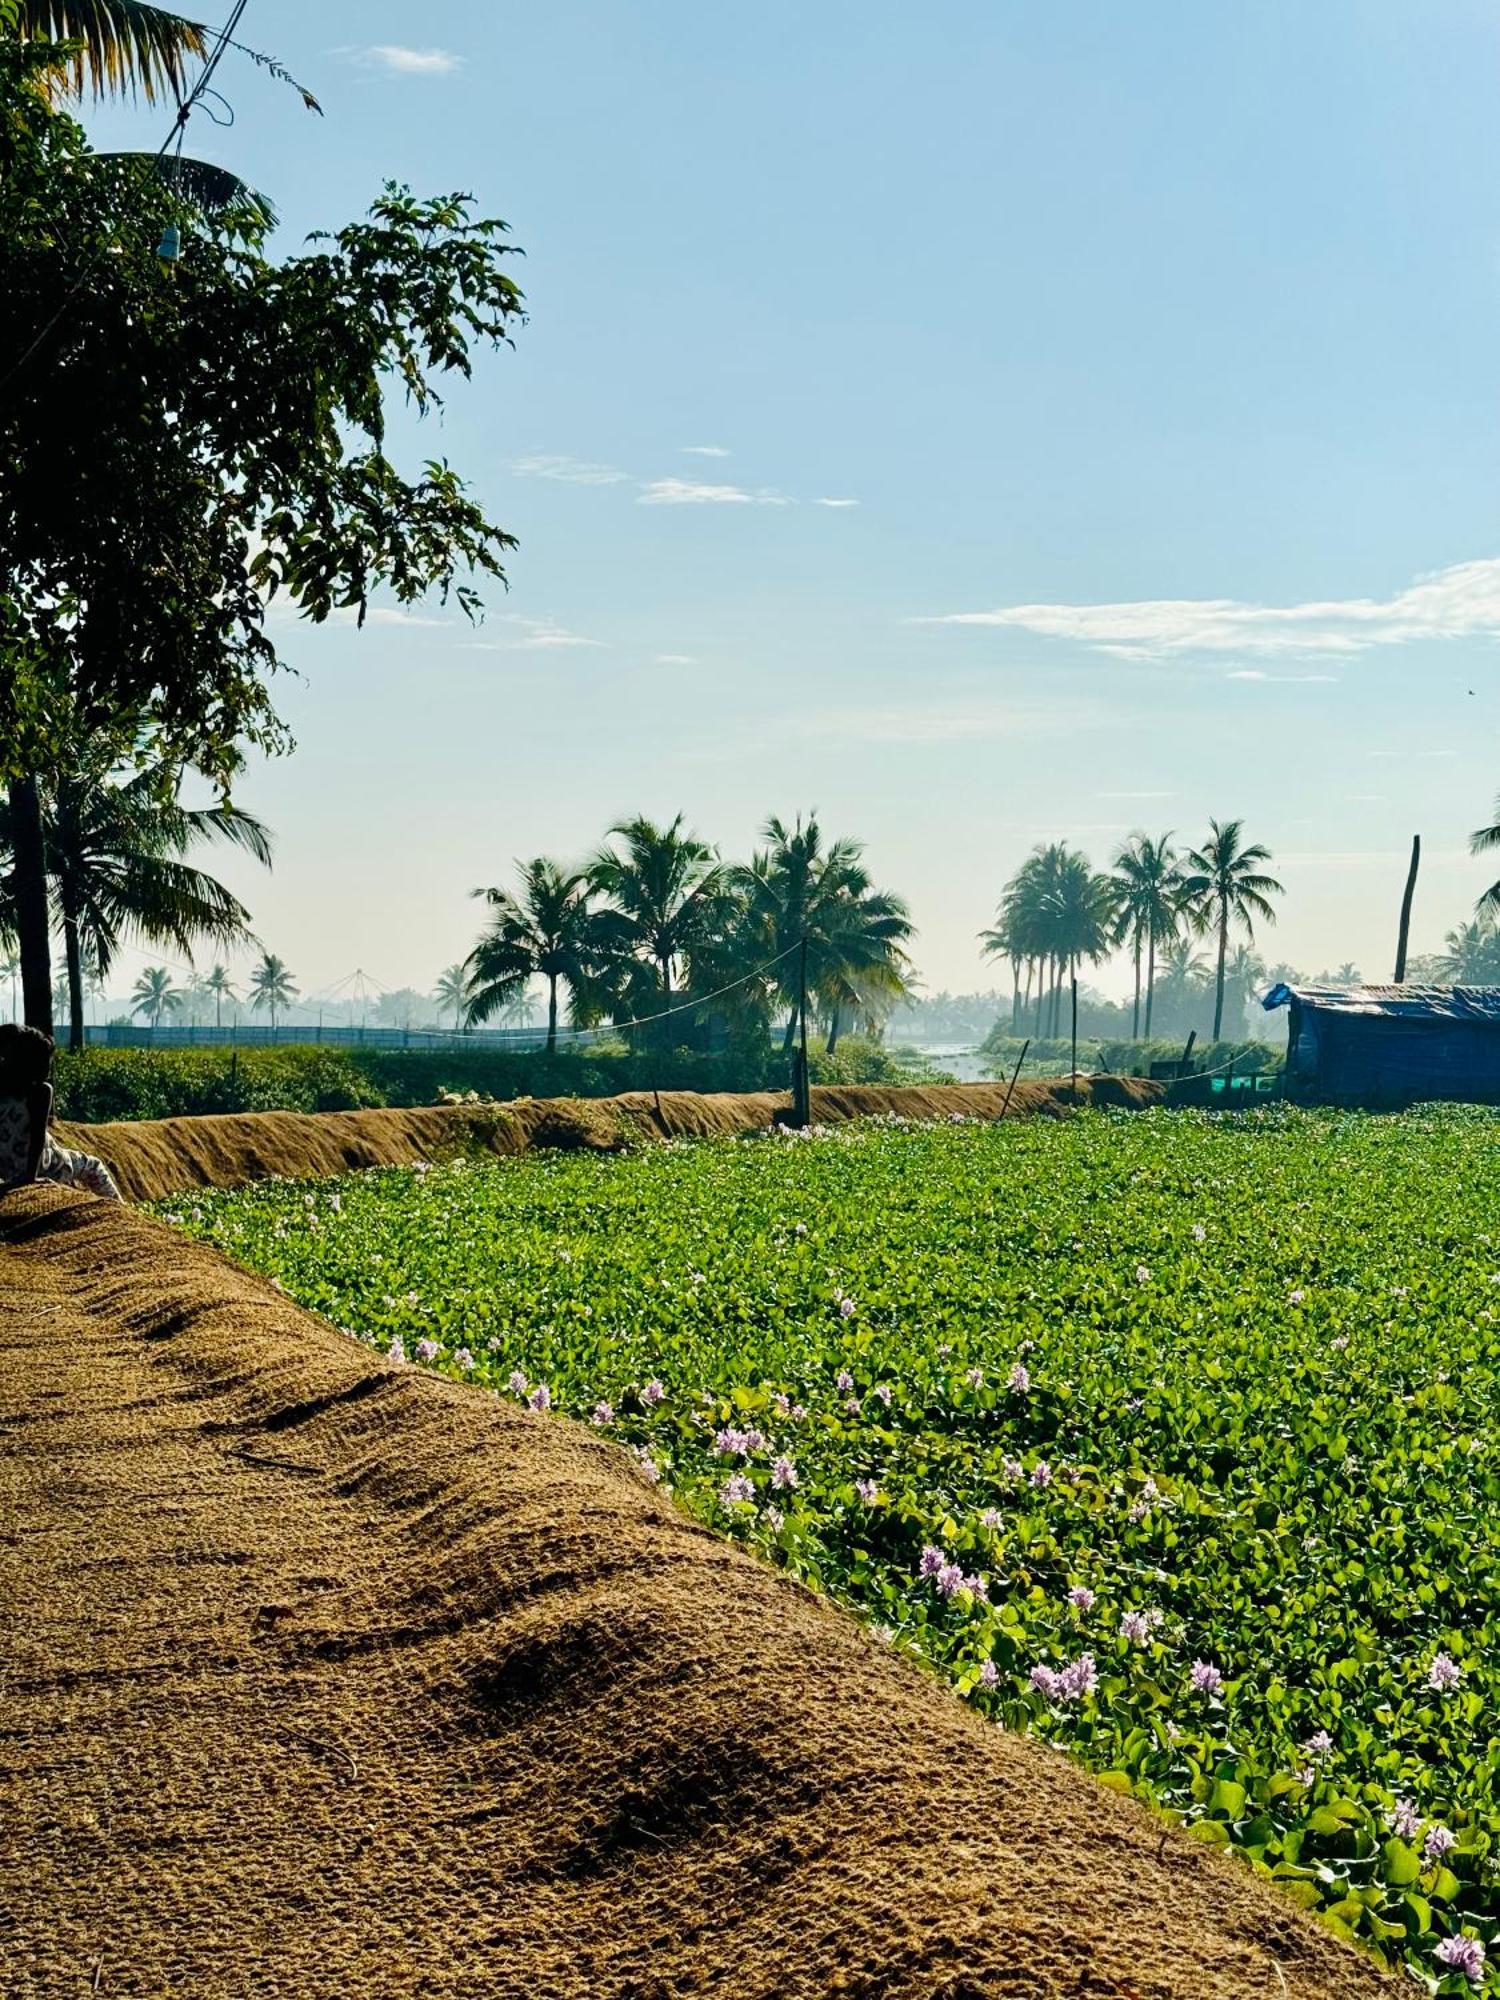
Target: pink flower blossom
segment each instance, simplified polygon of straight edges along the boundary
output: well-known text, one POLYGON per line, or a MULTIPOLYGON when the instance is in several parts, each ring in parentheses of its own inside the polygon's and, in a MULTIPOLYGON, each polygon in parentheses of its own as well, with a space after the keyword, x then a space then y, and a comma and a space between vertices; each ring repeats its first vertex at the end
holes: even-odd
POLYGON ((840 1316, 847 1319, 855 1316, 858 1309, 854 1300, 847 1296, 841 1296, 838 1301, 840 1316))
POLYGON ((866 1505, 873 1505, 878 1497, 878 1483, 873 1479, 860 1479, 855 1481, 855 1490, 862 1503, 866 1505))
POLYGON ((1463 1679, 1463 1669, 1445 1652, 1440 1652, 1434 1659, 1428 1671, 1427 1686, 1434 1691, 1447 1692, 1457 1687, 1463 1679))
POLYGON ((615 1413, 612 1405, 608 1400, 601 1400, 596 1403, 592 1416, 592 1421, 595 1426, 602 1427, 607 1427, 613 1424, 615 1413))
POLYGON ((1202 1244, 1206 1239, 1207 1231, 1205 1225, 1200 1222, 1192 1224, 1192 1235, 1195 1242, 1202 1244))
POLYGON ((1010 1456, 1006 1456, 1002 1459, 1001 1474, 1007 1484, 1014 1485, 1024 1476, 1024 1467, 1020 1461, 1010 1456))
POLYGON ((965 1379, 968 1386, 976 1389, 984 1384, 984 1372, 982 1368, 974 1367, 967 1371, 965 1379))
POLYGON ((781 1509, 772 1504, 767 1506, 765 1510, 765 1518, 773 1533, 780 1534, 785 1522, 785 1517, 781 1509))
POLYGON ((771 1470, 771 1481, 773 1488, 779 1490, 796 1488, 798 1484, 798 1475, 793 1461, 784 1455, 774 1460, 771 1470))
POLYGON ((938 1545, 926 1545, 921 1553, 918 1574, 924 1578, 934 1576, 944 1565, 946 1558, 943 1550, 938 1545))
POLYGON ((537 1385, 532 1391, 528 1399, 529 1408, 539 1413, 544 1413, 550 1410, 552 1398, 549 1388, 545 1385, 537 1385))
POLYGON ((1324 1760, 1332 1754, 1334 1747, 1333 1739, 1325 1728, 1311 1735, 1301 1746, 1304 1756, 1314 1763, 1324 1760))
POLYGON ((1438 1865, 1457 1844, 1456 1836, 1445 1825, 1435 1824, 1428 1829, 1423 1843, 1422 1856, 1424 1864, 1430 1867, 1438 1865))
POLYGON ((1052 1700, 1059 1699, 1062 1693, 1061 1678, 1057 1672, 1045 1664, 1038 1664, 1032 1668, 1029 1678, 1031 1686, 1052 1700))
POLYGON ((529 1387, 528 1379, 522 1371, 514 1370, 508 1379, 508 1386, 511 1393, 521 1399, 527 1395, 529 1387))
POLYGON ((1219 1694, 1223 1685, 1223 1675, 1216 1665, 1196 1658, 1192 1664, 1190 1675, 1191 1687, 1197 1692, 1205 1694, 1212 1698, 1219 1694))
POLYGON ((852 1391, 855 1385, 853 1376, 847 1369, 839 1370, 836 1380, 836 1386, 839 1391, 845 1393, 852 1391))
POLYGON ((1069 1698, 1080 1700, 1094 1693, 1097 1687, 1097 1674, 1094 1656, 1088 1652, 1083 1652, 1071 1665, 1064 1669, 1060 1678, 1063 1689, 1069 1698))
POLYGON ((754 1487, 752 1482, 744 1473, 734 1473, 726 1480, 720 1490, 720 1499, 723 1504, 730 1505, 752 1501, 754 1497, 754 1487))
POLYGON ((1486 1954, 1484 1945, 1477 1939, 1462 1934, 1444 1938, 1435 1949, 1434 1957, 1449 1969, 1464 1974, 1477 1988, 1485 1977, 1486 1954))
POLYGON ((1000 1678, 999 1670, 995 1662, 991 1659, 986 1659, 980 1666, 978 1677, 979 1686, 992 1690, 998 1685, 1000 1678))
POLYGON ((455 1366, 461 1370, 467 1372, 472 1371, 475 1365, 475 1359, 471 1351, 466 1347, 462 1347, 455 1352, 453 1359, 455 1366))
POLYGON ((439 1344, 434 1338, 424 1338, 416 1344, 415 1352, 418 1362, 429 1363, 437 1359, 440 1352, 439 1344))
POLYGON ((657 1485, 662 1479, 661 1469, 644 1446, 637 1446, 635 1450, 636 1459, 644 1476, 650 1484, 657 1485))
POLYGON ((1294 1288, 1287 1294, 1287 1303, 1292 1306, 1299 1307, 1305 1302, 1305 1292, 1300 1288, 1294 1288))
POLYGON ((856 1415, 860 1413, 862 1407, 858 1397, 852 1395, 845 1399, 844 1408, 847 1414, 856 1415))
POLYGON ((1044 1489, 1050 1485, 1052 1477, 1051 1466, 1044 1460, 1039 1460, 1033 1468, 1030 1475, 1030 1484, 1037 1489, 1044 1489))
POLYGON ((952 1598, 964 1584, 964 1575, 959 1565, 948 1560, 942 1564, 935 1574, 934 1581, 940 1593, 945 1597, 952 1598))
POLYGON ((1085 1613, 1091 1609, 1096 1600, 1094 1591, 1088 1587, 1079 1585, 1071 1587, 1068 1593, 1068 1600, 1072 1608, 1079 1613, 1085 1613))
POLYGON ((1143 1286, 1149 1282, 1151 1277, 1150 1269, 1143 1263, 1136 1265, 1135 1278, 1137 1284, 1143 1286))
POLYGON ((877 1384, 872 1392, 886 1407, 890 1406, 892 1399, 892 1391, 888 1384, 877 1384))
POLYGON ((1000 1510, 992 1507, 983 1510, 980 1517, 981 1525, 988 1530, 997 1531, 1003 1526, 1004 1518, 1000 1510))
POLYGON ((1409 1839, 1415 1836, 1420 1829, 1422 1822, 1421 1815, 1413 1801, 1399 1797, 1389 1815, 1389 1824, 1393 1833, 1404 1839, 1409 1839))
POLYGON ((1015 1394, 1024 1395, 1029 1391, 1030 1383, 1029 1372, 1023 1363, 1018 1361, 1013 1365, 1008 1378, 1008 1387, 1015 1394))
POLYGON ((647 1408, 656 1408, 665 1398, 666 1392, 664 1384, 660 1380, 653 1378, 646 1383, 640 1392, 640 1399, 647 1408))
POLYGON ((1125 1613, 1122 1618, 1120 1628, 1120 1637, 1128 1642, 1143 1645, 1149 1642, 1151 1630, 1150 1621, 1144 1613, 1132 1610, 1125 1613))

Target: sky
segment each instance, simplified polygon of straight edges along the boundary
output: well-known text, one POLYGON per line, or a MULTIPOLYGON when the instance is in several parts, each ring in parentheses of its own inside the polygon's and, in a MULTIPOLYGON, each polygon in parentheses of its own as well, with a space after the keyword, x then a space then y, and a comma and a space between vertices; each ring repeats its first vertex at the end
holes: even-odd
MULTIPOLYGON (((363 632, 277 620, 294 756, 249 768, 236 797, 277 832, 275 872, 222 867, 308 995, 362 969, 382 985, 428 988, 478 931, 470 893, 537 852, 582 859, 622 815, 684 816, 729 856, 746 855, 765 816, 815 808, 830 831, 863 838, 877 880, 909 898, 929 990, 1004 985, 976 944, 1005 880, 1037 841, 1067 838, 1102 865, 1134 829, 1199 839, 1210 817, 1243 817, 1287 889, 1266 954, 1314 970, 1348 961, 1388 978, 1410 835, 1424 836, 1412 949, 1433 950, 1495 874, 1466 850, 1500 790, 1500 118, 1500 13, 1491 0, 1264 0, 1252 8, 1107 0, 767 1, 752 10, 665 0, 547 0, 547 5, 252 0, 239 32, 316 92, 323 118, 239 56, 218 72, 234 125, 193 120, 188 147, 264 188, 281 208, 278 252, 358 214, 389 178, 426 193, 463 189, 510 225, 528 312, 511 351, 482 356, 437 423, 396 425, 397 457, 446 456, 518 544, 477 628, 437 606, 379 612, 363 632)), ((97 144, 154 146, 166 123, 148 108, 89 111, 97 144)))

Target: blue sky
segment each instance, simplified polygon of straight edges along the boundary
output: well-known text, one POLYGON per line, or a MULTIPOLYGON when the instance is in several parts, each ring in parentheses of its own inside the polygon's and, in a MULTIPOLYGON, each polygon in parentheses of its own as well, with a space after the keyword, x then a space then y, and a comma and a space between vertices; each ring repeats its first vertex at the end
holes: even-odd
MULTIPOLYGON (((831 829, 863 836, 879 878, 911 899, 931 988, 998 983, 974 944, 1005 877, 1038 839, 1069 838, 1101 862, 1134 827, 1199 834, 1209 814, 1244 815, 1290 892, 1268 950, 1311 969, 1349 959, 1385 977, 1410 833, 1427 849, 1413 944, 1433 948, 1491 877, 1465 850, 1499 788, 1500 486, 1500 16, 1488 0, 1270 0, 1251 9, 1166 0, 1127 12, 1108 0, 951 0, 940 8, 773 0, 755 9, 579 0, 524 6, 251 3, 241 33, 311 85, 325 119, 235 58, 220 73, 235 126, 192 125, 191 149, 236 168, 278 200, 285 244, 357 213, 388 175, 428 192, 464 187, 512 225, 530 321, 405 449, 446 453, 520 544, 477 632, 437 611, 355 632, 282 626, 295 757, 249 774, 240 797, 279 832, 275 875, 234 874, 265 938, 313 992, 361 965, 386 983, 425 986, 473 940, 471 890, 537 850, 582 856, 623 813, 685 814, 704 835, 742 854, 766 814, 816 806, 831 829)), ((99 144, 153 143, 163 120, 144 111, 89 114, 99 144)))

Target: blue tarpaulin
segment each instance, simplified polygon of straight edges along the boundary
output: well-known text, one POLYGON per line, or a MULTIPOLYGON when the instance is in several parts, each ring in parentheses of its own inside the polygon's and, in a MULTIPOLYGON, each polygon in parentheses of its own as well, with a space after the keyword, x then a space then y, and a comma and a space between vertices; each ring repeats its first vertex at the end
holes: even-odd
POLYGON ((1289 1008, 1288 1082, 1293 1091, 1336 1101, 1408 1101, 1425 1097, 1484 1102, 1500 1101, 1500 987, 1377 986, 1338 988, 1279 984, 1263 997, 1264 1009, 1289 1008))

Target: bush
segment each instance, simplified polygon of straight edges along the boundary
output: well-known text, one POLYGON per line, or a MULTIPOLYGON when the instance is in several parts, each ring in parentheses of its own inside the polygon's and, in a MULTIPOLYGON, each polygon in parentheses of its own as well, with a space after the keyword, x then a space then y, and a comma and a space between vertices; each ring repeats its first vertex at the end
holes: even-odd
MULTIPOLYGON (((442 1091, 508 1100, 518 1097, 602 1097, 633 1090, 682 1089, 704 1092, 787 1088, 790 1066, 778 1047, 708 1056, 688 1050, 653 1052, 604 1041, 585 1050, 499 1052, 482 1049, 407 1050, 291 1044, 238 1050, 229 1048, 91 1049, 55 1058, 56 1115, 88 1123, 267 1110, 323 1111, 375 1107, 404 1108, 434 1104, 442 1091)), ((953 1080, 913 1051, 894 1051, 871 1042, 847 1038, 831 1058, 816 1045, 810 1049, 810 1072, 816 1082, 896 1084, 953 1080)))

